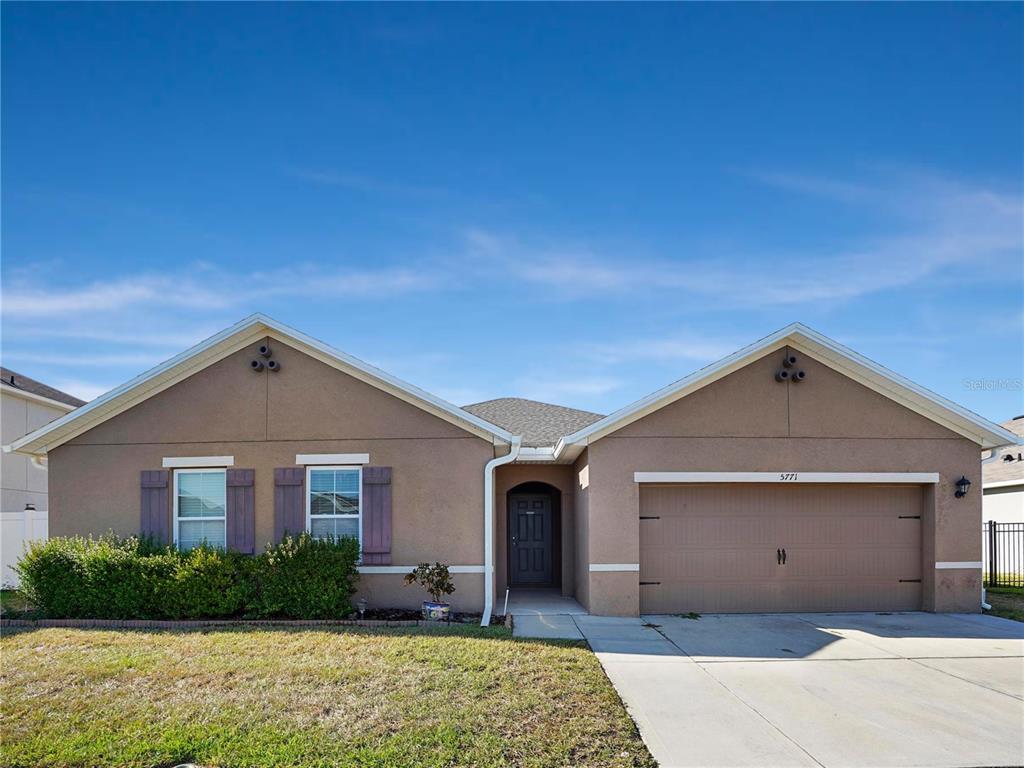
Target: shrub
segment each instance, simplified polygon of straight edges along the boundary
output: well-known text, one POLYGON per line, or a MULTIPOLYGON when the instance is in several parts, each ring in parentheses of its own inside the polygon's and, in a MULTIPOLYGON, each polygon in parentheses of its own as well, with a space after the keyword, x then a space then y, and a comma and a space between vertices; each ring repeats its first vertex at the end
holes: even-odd
POLYGON ((261 617, 280 616, 291 618, 334 618, 346 616, 353 612, 351 601, 358 575, 357 565, 360 553, 358 541, 351 537, 315 539, 306 532, 296 536, 286 536, 278 545, 270 545, 257 564, 258 582, 258 600, 254 612, 261 617))
POLYGON ((154 546, 151 542, 134 537, 123 539, 109 535, 97 539, 80 537, 56 538, 30 544, 17 566, 23 593, 48 616, 63 618, 142 618, 158 614, 157 585, 173 572, 176 552, 154 546))
POLYGON ((316 540, 306 534, 290 537, 255 557, 204 546, 185 552, 137 537, 120 538, 111 534, 98 538, 55 538, 31 544, 16 567, 21 580, 21 591, 46 617, 57 618, 158 619, 194 619, 236 616, 306 618, 341 618, 352 613, 351 599, 358 576, 359 543, 354 539, 316 540))
POLYGON ((185 553, 179 553, 175 569, 168 577, 160 580, 157 588, 159 609, 164 616, 172 619, 217 618, 240 615, 251 602, 255 591, 253 557, 206 546, 202 546, 185 553))

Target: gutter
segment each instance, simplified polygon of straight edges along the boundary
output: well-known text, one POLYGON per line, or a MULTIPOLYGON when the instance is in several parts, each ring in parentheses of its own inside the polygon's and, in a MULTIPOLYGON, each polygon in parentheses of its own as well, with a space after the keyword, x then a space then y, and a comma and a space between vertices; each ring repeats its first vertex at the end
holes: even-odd
POLYGON ((494 577, 494 544, 493 540, 494 522, 494 472, 497 467, 515 461, 519 454, 522 439, 519 435, 511 438, 509 454, 492 459, 486 464, 484 472, 484 605, 481 626, 485 627, 489 626, 493 607, 494 577))

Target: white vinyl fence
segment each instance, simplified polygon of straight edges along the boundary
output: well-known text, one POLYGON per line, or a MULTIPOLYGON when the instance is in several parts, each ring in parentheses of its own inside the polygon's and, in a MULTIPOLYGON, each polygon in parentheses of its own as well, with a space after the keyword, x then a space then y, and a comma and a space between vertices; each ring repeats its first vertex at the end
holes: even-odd
POLYGON ((27 543, 36 540, 46 540, 48 533, 48 514, 46 510, 27 510, 15 512, 0 512, 0 583, 4 587, 16 587, 20 584, 17 575, 12 568, 21 556, 27 543))

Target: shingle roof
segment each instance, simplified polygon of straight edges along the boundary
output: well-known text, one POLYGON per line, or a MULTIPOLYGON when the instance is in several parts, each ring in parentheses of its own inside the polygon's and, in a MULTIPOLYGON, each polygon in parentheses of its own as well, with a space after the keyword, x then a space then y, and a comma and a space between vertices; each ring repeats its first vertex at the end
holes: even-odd
MULTIPOLYGON (((1024 446, 1017 445, 1004 447, 998 451, 1000 457, 993 461, 983 465, 983 484, 1012 481, 1019 481, 1024 483, 1024 460, 1006 461, 1002 458, 1006 455, 1024 458, 1024 446)), ((1017 435, 1024 437, 1024 414, 1001 424, 1005 428, 1017 435)), ((983 456, 987 456, 989 452, 984 452, 983 456)))
POLYGON ((603 418, 600 414, 522 398, 501 398, 464 406, 464 410, 522 437, 524 447, 536 447, 553 446, 559 439, 603 418))
POLYGON ((69 394, 4 367, 0 367, 0 378, 4 385, 76 407, 84 405, 86 401, 81 400, 69 394))

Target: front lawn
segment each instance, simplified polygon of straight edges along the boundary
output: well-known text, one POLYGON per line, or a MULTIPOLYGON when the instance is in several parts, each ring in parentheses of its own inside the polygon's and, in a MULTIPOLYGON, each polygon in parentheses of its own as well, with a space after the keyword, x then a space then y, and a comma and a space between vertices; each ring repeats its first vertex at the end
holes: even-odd
POLYGON ((165 766, 190 761, 202 766, 612 766, 651 766, 655 765, 596 658, 581 644, 513 640, 503 628, 454 627, 449 629, 256 630, 157 632, 45 629, 8 632, 0 640, 2 737, 0 763, 5 766, 165 766))

